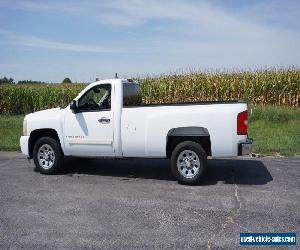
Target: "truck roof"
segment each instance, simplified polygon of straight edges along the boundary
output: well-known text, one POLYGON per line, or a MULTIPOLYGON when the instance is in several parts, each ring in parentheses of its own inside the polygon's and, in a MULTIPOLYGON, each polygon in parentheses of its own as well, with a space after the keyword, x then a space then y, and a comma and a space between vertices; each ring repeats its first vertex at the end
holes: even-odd
POLYGON ((91 87, 99 84, 108 83, 114 84, 127 83, 131 83, 136 84, 138 83, 132 80, 133 79, 119 78, 112 78, 110 79, 104 79, 93 82, 89 84, 88 83, 88 87, 91 87))
POLYGON ((120 78, 111 78, 109 79, 103 79, 93 82, 94 83, 103 83, 114 82, 118 82, 120 83, 123 82, 121 83, 126 82, 133 82, 133 81, 132 79, 120 78))

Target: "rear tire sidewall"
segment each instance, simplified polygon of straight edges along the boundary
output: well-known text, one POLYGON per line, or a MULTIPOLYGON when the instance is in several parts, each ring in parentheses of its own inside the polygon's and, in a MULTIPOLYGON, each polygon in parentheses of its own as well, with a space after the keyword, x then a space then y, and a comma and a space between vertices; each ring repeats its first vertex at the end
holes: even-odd
POLYGON ((207 157, 205 152, 201 146, 201 145, 195 142, 191 141, 186 141, 179 143, 174 149, 171 156, 171 169, 172 173, 179 183, 183 184, 194 185, 199 183, 205 171, 207 163, 207 157), (180 153, 185 150, 189 150, 194 151, 197 155, 199 159, 200 163, 200 168, 198 172, 195 176, 191 178, 187 178, 180 174, 180 173, 177 166, 177 159, 180 154, 180 153))
POLYGON ((33 151, 33 157, 35 165, 35 170, 41 173, 46 174, 52 174, 56 173, 61 169, 63 158, 63 154, 59 143, 54 139, 50 137, 42 137, 35 143, 33 151), (51 168, 46 169, 41 166, 40 165, 38 157, 38 151, 41 146, 45 144, 47 144, 53 149, 55 157, 54 163, 51 168))

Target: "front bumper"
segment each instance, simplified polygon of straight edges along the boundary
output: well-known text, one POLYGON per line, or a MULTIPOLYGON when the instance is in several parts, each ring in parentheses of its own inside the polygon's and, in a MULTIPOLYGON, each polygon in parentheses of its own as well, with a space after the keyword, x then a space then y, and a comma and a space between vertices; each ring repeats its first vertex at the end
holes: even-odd
POLYGON ((252 147, 252 141, 254 141, 250 138, 247 138, 247 140, 238 144, 238 156, 245 155, 249 155, 251 153, 252 147))
POLYGON ((29 146, 28 141, 29 143, 29 136, 21 136, 20 139, 20 143, 21 151, 23 154, 28 156, 29 154, 29 149, 28 151, 29 146))

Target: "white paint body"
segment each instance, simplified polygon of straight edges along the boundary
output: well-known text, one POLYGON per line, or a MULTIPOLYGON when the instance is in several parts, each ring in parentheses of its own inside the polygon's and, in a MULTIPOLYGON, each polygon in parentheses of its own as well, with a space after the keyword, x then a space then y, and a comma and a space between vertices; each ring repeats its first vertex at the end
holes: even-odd
POLYGON ((28 142, 31 133, 38 129, 53 129, 57 132, 64 155, 69 156, 94 157, 166 157, 166 146, 168 133, 171 129, 181 127, 202 127, 207 129, 209 133, 211 142, 211 151, 213 157, 232 157, 238 155, 238 144, 247 140, 247 135, 237 135, 237 117, 238 113, 247 110, 247 104, 242 102, 232 103, 216 103, 175 105, 128 107, 123 107, 123 83, 128 84, 127 80, 117 79, 110 79, 98 81, 87 86, 75 99, 77 101, 86 91, 95 86, 102 84, 111 84, 111 110, 107 111, 87 112, 73 113, 69 106, 63 109, 58 108, 36 112, 26 115, 25 120, 27 125, 26 134, 20 138, 21 149, 24 154, 28 155, 28 142), (106 124, 97 122, 102 118, 107 118, 111 121, 106 124))

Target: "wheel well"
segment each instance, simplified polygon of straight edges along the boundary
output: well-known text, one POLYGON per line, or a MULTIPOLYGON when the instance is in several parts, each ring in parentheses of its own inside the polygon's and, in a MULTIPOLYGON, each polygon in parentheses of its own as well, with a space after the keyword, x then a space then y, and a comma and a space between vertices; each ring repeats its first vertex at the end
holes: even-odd
POLYGON ((39 129, 32 131, 30 134, 28 148, 29 146, 29 157, 32 158, 33 156, 33 149, 35 144, 40 138, 45 137, 50 137, 54 139, 59 143, 60 143, 60 141, 57 133, 56 130, 52 129, 39 129))
POLYGON ((167 139, 166 152, 167 158, 170 158, 173 150, 178 144, 184 141, 193 141, 197 143, 199 143, 206 153, 207 156, 211 156, 211 145, 210 136, 208 135, 202 135, 198 136, 168 136, 167 139))

